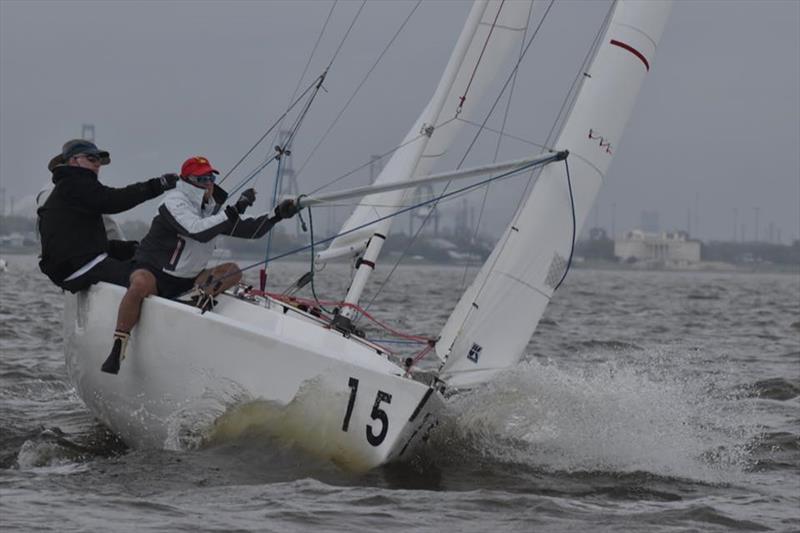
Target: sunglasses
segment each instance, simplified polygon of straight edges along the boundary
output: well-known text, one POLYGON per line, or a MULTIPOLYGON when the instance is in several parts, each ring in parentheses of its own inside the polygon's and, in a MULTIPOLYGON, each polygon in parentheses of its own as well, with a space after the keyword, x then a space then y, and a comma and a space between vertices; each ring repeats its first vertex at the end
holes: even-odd
POLYGON ((208 175, 195 176, 191 176, 193 181, 200 185, 204 185, 215 182, 216 178, 215 174, 206 174, 208 175))

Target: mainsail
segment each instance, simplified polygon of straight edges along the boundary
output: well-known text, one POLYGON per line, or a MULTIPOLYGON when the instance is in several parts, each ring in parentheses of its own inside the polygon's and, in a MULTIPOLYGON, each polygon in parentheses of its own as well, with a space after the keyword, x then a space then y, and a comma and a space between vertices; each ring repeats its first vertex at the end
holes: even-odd
MULTIPOLYGON (((433 97, 376 179, 375 184, 406 180, 428 175, 437 159, 444 155, 465 121, 475 119, 473 102, 477 102, 486 88, 497 76, 514 45, 520 43, 529 18, 531 2, 514 1, 482 0, 474 3, 464 27, 433 97), (461 96, 467 95, 462 107, 461 96)), ((343 255, 353 255, 361 252, 374 234, 387 235, 392 219, 385 219, 370 225, 371 221, 382 219, 404 207, 413 190, 399 190, 365 196, 339 232, 345 234, 333 240, 328 249, 318 254, 318 260, 324 260, 343 255), (356 231, 349 231, 364 226, 356 231)))
POLYGON ((445 360, 440 375, 450 386, 468 386, 482 382, 519 361, 554 291, 564 274, 573 240, 573 205, 574 201, 575 232, 579 232, 598 192, 620 140, 642 82, 649 70, 671 6, 670 0, 631 1, 619 0, 567 119, 554 145, 556 150, 568 150, 569 184, 565 164, 551 164, 545 167, 487 261, 457 305, 442 331, 436 346, 437 354, 445 360))

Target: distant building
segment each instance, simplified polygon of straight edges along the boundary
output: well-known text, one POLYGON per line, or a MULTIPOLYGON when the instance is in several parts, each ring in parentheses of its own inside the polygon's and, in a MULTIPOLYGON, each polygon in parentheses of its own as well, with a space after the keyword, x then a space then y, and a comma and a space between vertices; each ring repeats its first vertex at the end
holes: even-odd
POLYGON ((624 262, 645 261, 676 265, 683 265, 699 262, 701 257, 701 242, 689 239, 688 233, 682 231, 655 233, 650 233, 637 229, 625 233, 622 239, 614 240, 614 254, 624 262))

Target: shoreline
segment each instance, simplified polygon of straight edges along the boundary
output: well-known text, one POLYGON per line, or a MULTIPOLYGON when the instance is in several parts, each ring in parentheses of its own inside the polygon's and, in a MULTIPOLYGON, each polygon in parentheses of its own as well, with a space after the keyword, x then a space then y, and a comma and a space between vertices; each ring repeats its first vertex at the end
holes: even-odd
MULTIPOLYGON (((742 265, 719 262, 703 262, 682 266, 668 266, 661 264, 648 264, 638 263, 628 264, 597 260, 588 260, 576 258, 571 265, 571 269, 609 271, 652 272, 673 272, 690 273, 694 272, 715 273, 760 274, 777 274, 800 275, 800 265, 785 265, 758 263, 751 265, 742 265)), ((25 256, 35 258, 39 253, 38 247, 10 248, 0 247, 0 257, 4 258, 25 256)), ((471 266, 477 268, 480 264, 470 264, 454 261, 446 262, 434 261, 423 259, 410 259, 400 266, 471 266)), ((263 260, 263 256, 257 255, 237 255, 223 258, 241 262, 254 262, 263 260)), ((296 263, 309 263, 309 258, 307 254, 302 254, 295 257, 282 258, 281 261, 296 263)), ((333 260, 332 264, 347 264, 347 260, 333 260)))

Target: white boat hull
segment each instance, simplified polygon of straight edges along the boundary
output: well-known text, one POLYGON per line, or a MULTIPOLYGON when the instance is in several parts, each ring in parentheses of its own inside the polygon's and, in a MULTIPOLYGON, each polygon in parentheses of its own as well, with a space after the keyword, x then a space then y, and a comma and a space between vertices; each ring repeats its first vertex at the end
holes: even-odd
POLYGON ((110 351, 118 306, 125 289, 102 282, 77 295, 68 295, 65 307, 65 351, 68 376, 91 411, 133 447, 180 447, 180 435, 187 425, 204 420, 209 423, 236 405, 259 405, 272 411, 270 432, 306 450, 323 456, 349 469, 365 470, 409 455, 433 427, 443 401, 440 393, 427 385, 403 376, 403 370, 364 342, 323 327, 310 316, 272 303, 272 309, 223 294, 215 311, 203 314, 195 307, 156 297, 145 299, 139 324, 133 331, 119 375, 102 374, 100 367, 110 351))

